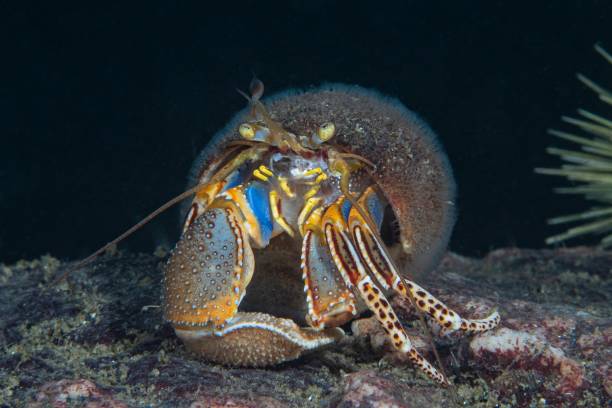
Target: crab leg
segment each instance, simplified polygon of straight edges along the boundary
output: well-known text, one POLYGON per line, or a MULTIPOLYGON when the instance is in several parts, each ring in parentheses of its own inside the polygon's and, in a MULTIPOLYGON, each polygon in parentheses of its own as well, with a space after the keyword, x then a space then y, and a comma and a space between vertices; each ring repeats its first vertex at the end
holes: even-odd
MULTIPOLYGON (((182 233, 184 234, 190 226, 209 206, 221 193, 227 190, 243 183, 246 177, 240 169, 240 167, 247 163, 252 162, 260 158, 265 149, 260 146, 254 145, 239 153, 227 163, 210 176, 208 175, 202 176, 209 179, 207 184, 196 193, 185 219, 182 233)), ((201 182, 206 182, 202 179, 201 182)))
POLYGON ((328 249, 325 244, 325 239, 320 232, 319 226, 323 211, 323 207, 318 207, 308 218, 305 228, 302 244, 301 262, 302 274, 308 307, 308 314, 307 319, 312 328, 321 329, 327 326, 339 326, 350 320, 357 312, 352 291, 348 288, 338 271, 328 249))
POLYGON ((303 239, 302 254, 302 273, 309 311, 307 320, 311 326, 317 329, 322 329, 326 327, 337 327, 351 320, 357 312, 353 294, 339 274, 327 248, 319 235, 308 229, 303 239))
MULTIPOLYGON (((437 322, 442 329, 441 335, 458 330, 468 333, 475 333, 490 330, 497 326, 500 320, 499 312, 495 311, 483 319, 467 319, 463 318, 416 283, 401 277, 389 256, 378 234, 373 232, 359 212, 355 208, 351 208, 348 217, 348 224, 359 253, 380 284, 385 289, 392 289, 403 296, 412 298, 417 308, 427 314, 437 322)), ((381 217, 380 211, 380 200, 371 186, 361 196, 357 202, 360 206, 370 212, 375 220, 381 217)))
POLYGON ((344 198, 340 198, 337 202, 329 206, 323 215, 321 224, 333 260, 349 288, 355 288, 359 293, 366 304, 380 323, 391 340, 394 347, 399 351, 406 354, 413 363, 433 380, 443 385, 449 385, 448 380, 420 354, 412 345, 406 333, 385 296, 367 273, 351 240, 348 233, 348 228, 343 215, 343 208, 344 198))

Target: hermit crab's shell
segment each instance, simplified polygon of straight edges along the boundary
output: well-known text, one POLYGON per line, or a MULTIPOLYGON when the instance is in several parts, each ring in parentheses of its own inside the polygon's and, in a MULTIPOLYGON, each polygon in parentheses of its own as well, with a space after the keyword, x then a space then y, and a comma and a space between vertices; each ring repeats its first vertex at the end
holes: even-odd
MULTIPOLYGON (((414 113, 405 108, 399 101, 360 87, 337 84, 330 84, 306 91, 292 90, 264 98, 263 102, 273 119, 281 123, 285 129, 297 135, 311 135, 322 123, 331 122, 335 123, 336 135, 329 143, 342 146, 348 151, 363 156, 375 164, 376 168, 371 174, 391 205, 400 230, 402 271, 408 274, 417 274, 431 270, 437 263, 440 255, 446 247, 454 221, 454 203, 455 185, 448 159, 430 127, 414 113)), ((239 124, 250 120, 246 109, 237 114, 225 128, 218 133, 195 161, 191 174, 190 185, 205 181, 213 172, 227 142, 241 139, 237 131, 239 124)))

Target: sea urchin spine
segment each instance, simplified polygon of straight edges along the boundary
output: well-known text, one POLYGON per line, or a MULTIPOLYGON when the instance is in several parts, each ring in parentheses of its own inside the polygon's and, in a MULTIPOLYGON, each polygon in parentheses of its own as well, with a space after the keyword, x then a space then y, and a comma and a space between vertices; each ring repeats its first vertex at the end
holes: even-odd
MULTIPOLYGON (((547 221, 552 225, 583 221, 581 225, 571 228, 563 233, 546 238, 546 244, 552 244, 588 234, 605 234, 600 243, 601 247, 612 247, 612 120, 582 109, 578 109, 579 119, 563 116, 562 120, 575 126, 584 132, 588 136, 549 129, 549 133, 560 138, 580 145, 580 150, 571 150, 552 147, 547 148, 548 153, 559 157, 567 163, 556 169, 544 168, 535 168, 536 173, 549 175, 562 176, 571 181, 580 183, 573 187, 556 188, 555 192, 563 194, 582 194, 586 199, 598 202, 599 206, 580 213, 552 218, 547 221)), ((598 94, 600 100, 612 107, 612 93, 589 79, 583 75, 577 74, 578 79, 584 84, 598 94)), ((604 57, 606 61, 612 65, 612 56, 599 45, 595 45, 595 50, 604 57)))

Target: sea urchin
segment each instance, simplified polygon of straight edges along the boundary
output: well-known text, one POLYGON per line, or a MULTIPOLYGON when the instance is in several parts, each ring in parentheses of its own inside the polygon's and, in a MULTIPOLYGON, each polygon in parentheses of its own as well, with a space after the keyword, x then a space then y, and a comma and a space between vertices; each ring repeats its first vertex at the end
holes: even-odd
MULTIPOLYGON (((563 121, 575 126, 583 132, 574 134, 550 129, 549 133, 560 138, 580 145, 580 149, 572 150, 550 147, 546 149, 548 153, 559 157, 568 164, 564 164, 559 168, 535 168, 536 173, 549 175, 562 176, 569 180, 578 184, 572 187, 555 188, 555 192, 563 194, 581 194, 588 200, 596 201, 598 206, 577 214, 566 215, 549 219, 548 223, 552 225, 574 222, 583 222, 579 225, 569 229, 563 233, 546 238, 546 244, 552 244, 587 234, 605 235, 600 242, 601 247, 612 247, 612 120, 582 109, 578 109, 579 118, 562 117, 563 121)), ((578 79, 584 84, 598 94, 600 100, 612 107, 612 93, 600 86, 583 75, 577 74, 578 79)), ((595 45, 595 50, 604 57, 606 61, 612 65, 612 56, 599 45, 595 45)))

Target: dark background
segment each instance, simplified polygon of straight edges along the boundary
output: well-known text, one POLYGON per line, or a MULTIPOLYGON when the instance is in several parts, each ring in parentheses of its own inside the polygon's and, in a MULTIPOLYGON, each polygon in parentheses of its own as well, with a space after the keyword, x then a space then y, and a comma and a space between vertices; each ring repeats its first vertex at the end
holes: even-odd
MULTIPOLYGON (((253 71, 265 82, 268 94, 291 87, 304 87, 332 81, 360 84, 400 98, 410 108, 421 114, 439 134, 453 165, 459 189, 459 217, 450 248, 464 254, 477 255, 500 246, 542 247, 544 238, 555 231, 544 224, 547 217, 584 208, 581 200, 555 196, 550 190, 564 181, 533 174, 533 167, 558 164, 543 151, 554 139, 545 133, 548 127, 562 127, 558 117, 583 107, 606 113, 593 95, 574 78, 577 70, 611 87, 612 70, 591 48, 597 42, 612 50, 612 1, 545 0, 526 2, 484 0, 469 2, 432 1, 364 2, 287 1, 270 5, 255 1, 228 2, 225 9, 166 2, 109 6, 2 5, 0 76, 0 261, 8 262, 47 253, 63 258, 80 258, 111 239, 184 188, 190 163, 207 141, 246 102, 233 89, 247 89, 253 71)), ((163 216, 123 244, 122 248, 150 251, 158 244, 172 244, 177 238, 177 211, 163 216)))

